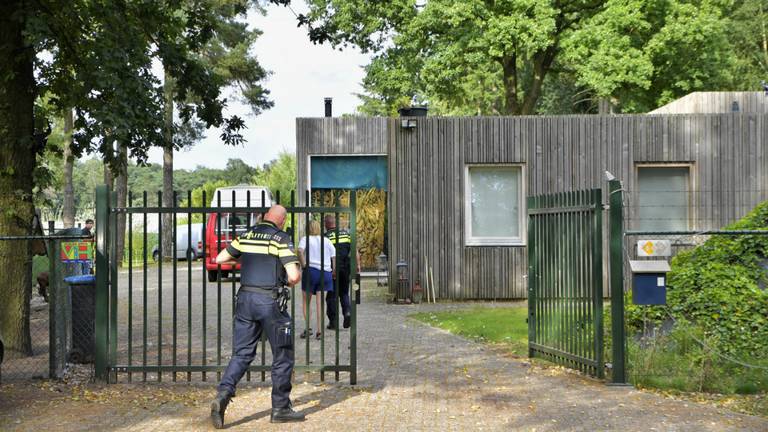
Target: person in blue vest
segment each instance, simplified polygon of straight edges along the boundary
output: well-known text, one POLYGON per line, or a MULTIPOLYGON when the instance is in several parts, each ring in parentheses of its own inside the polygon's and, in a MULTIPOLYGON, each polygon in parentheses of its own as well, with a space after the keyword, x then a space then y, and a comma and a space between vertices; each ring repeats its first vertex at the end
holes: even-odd
MULTIPOLYGON (((350 280, 350 272, 351 236, 348 230, 340 227, 337 235, 335 215, 326 215, 324 219, 324 223, 326 231, 326 236, 331 242, 336 250, 336 264, 333 273, 333 278, 338 281, 338 292, 341 302, 343 317, 343 328, 349 328, 351 323, 350 314, 350 298, 349 294, 350 280)), ((326 297, 326 313, 329 320, 328 329, 335 329, 337 326, 338 312, 338 302, 335 291, 330 291, 326 297)), ((360 255, 356 253, 357 272, 360 273, 360 255)))
POLYGON ((218 387, 218 392, 211 406, 211 419, 215 428, 220 429, 224 427, 224 413, 231 399, 235 394, 235 387, 254 359, 262 331, 266 332, 272 352, 273 361, 271 370, 272 388, 271 402, 272 406, 270 421, 274 423, 303 421, 305 417, 302 413, 294 411, 289 397, 292 388, 291 379, 294 363, 294 351, 290 317, 286 310, 287 292, 285 285, 295 285, 301 281, 299 261, 294 251, 290 236, 282 230, 286 217, 286 208, 275 204, 256 226, 236 239, 225 249, 220 252, 216 259, 217 264, 236 264, 238 259, 241 264, 241 286, 236 297, 236 309, 234 319, 234 353, 218 387))

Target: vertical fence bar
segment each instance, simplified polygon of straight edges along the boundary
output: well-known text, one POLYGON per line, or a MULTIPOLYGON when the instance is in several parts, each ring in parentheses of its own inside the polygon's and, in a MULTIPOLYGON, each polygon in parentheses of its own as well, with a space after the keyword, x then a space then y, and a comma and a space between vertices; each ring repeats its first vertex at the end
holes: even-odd
MULTIPOLYGON (((217 263, 217 275, 216 279, 217 285, 217 366, 221 366, 221 342, 222 338, 221 329, 221 284, 222 274, 221 265, 217 263)), ((222 214, 219 210, 216 214, 216 242, 217 246, 216 251, 216 256, 221 252, 221 226, 222 214)), ((221 205, 221 191, 216 192, 217 207, 220 209, 221 205)), ((217 380, 221 381, 221 371, 217 371, 217 380)))
MULTIPOLYGON (((128 365, 133 366, 132 358, 133 340, 133 220, 132 213, 128 213, 128 330, 128 365)), ((130 209, 133 205, 133 196, 132 191, 129 191, 128 196, 128 206, 130 209)), ((129 370, 128 375, 128 382, 132 382, 132 377, 133 373, 129 370)))
MULTIPOLYGON (((230 315, 232 318, 231 322, 232 336, 234 336, 235 316, 236 287, 235 276, 237 264, 232 264, 230 273, 231 283, 231 313, 230 315)), ((239 220, 236 212, 231 213, 229 218, 230 232, 228 245, 234 241, 237 234, 237 227, 235 222, 239 220)), ((231 206, 236 208, 237 204, 235 190, 231 190, 231 206)), ((231 356, 234 356, 235 350, 234 339, 231 337, 231 356)))
MULTIPOLYGON (((320 293, 317 294, 320 299, 320 308, 317 309, 318 318, 321 324, 318 330, 319 334, 323 335, 320 340, 320 366, 321 364, 320 379, 324 383, 325 373, 322 368, 325 364, 325 349, 324 324, 325 286, 325 249, 324 228, 323 223, 324 213, 320 211, 320 231, 319 235, 320 253, 320 293)), ((325 190, 320 190, 320 205, 325 207, 325 190)))
MULTIPOLYGON (((357 318, 356 307, 359 299, 361 286, 355 289, 355 298, 350 300, 351 312, 350 345, 350 384, 354 386, 357 382, 357 318)), ((357 271, 357 245, 356 222, 356 195, 354 190, 351 190, 349 202, 350 204, 350 217, 349 221, 350 225, 351 247, 350 252, 350 269, 349 274, 352 275, 357 271)))
POLYGON ((602 379, 604 375, 603 342, 603 316, 602 305, 603 287, 602 266, 603 262, 602 239, 602 192, 599 188, 593 191, 594 202, 594 222, 593 226, 594 234, 594 252, 592 257, 593 263, 594 298, 595 304, 595 358, 597 365, 596 376, 602 379))
MULTIPOLYGON (((187 212, 187 239, 192 250, 188 251, 187 262, 187 327, 187 367, 191 366, 192 354, 192 269, 192 259, 197 256, 197 244, 193 243, 192 230, 193 220, 191 211, 189 209, 187 212)), ((192 196, 191 191, 187 190, 187 206, 192 207, 192 196)), ((187 371, 187 381, 191 381, 191 372, 187 371)), ((201 300, 205 303, 205 297, 201 300)))
MULTIPOLYGON (((579 258, 578 265, 578 281, 579 313, 580 335, 579 342, 580 348, 578 353, 581 358, 588 358, 586 349, 588 342, 587 334, 588 330, 587 326, 586 309, 588 305, 588 297, 586 289, 586 276, 585 265, 586 259, 585 243, 586 239, 585 232, 585 221, 588 217, 588 213, 583 211, 579 213, 577 228, 578 234, 577 240, 579 258)), ((586 205, 586 191, 578 191, 578 201, 580 205, 586 205)), ((582 365, 581 371, 587 373, 589 369, 588 365, 582 365)))
MULTIPOLYGON (((249 232, 251 229, 251 219, 253 218, 253 214, 251 211, 251 191, 249 188, 246 192, 246 209, 247 207, 246 215, 246 232, 249 232)), ((251 373, 250 368, 246 371, 246 381, 251 381, 251 373)), ((264 364, 264 360, 265 354, 263 346, 261 351, 262 363, 262 367, 264 364)), ((262 330, 261 339, 262 342, 264 339, 264 332, 262 330)), ((233 334, 234 332, 234 314, 233 316, 233 334)), ((233 349, 233 355, 234 353, 234 347, 233 349)), ((262 374, 264 373, 262 370, 262 374)), ((234 337, 233 340, 234 343, 234 337)), ((258 341, 257 344, 258 347, 258 341)))
MULTIPOLYGON (((340 343, 339 320, 343 311, 341 308, 341 302, 339 286, 342 273, 339 269, 338 245, 340 244, 339 229, 340 220, 338 211, 336 211, 334 215, 335 224, 334 231, 334 236, 336 243, 336 247, 337 251, 336 255, 336 277, 334 280, 334 306, 336 310, 335 337, 335 358, 334 363, 337 368, 340 363, 340 343)), ((339 196, 336 190, 331 192, 332 203, 334 207, 339 207, 339 196)), ((335 370, 335 380, 337 383, 340 379, 339 370, 335 370)), ((348 276, 346 281, 348 292, 351 281, 348 276)))
MULTIPOLYGON (((554 262, 552 250, 553 230, 554 227, 552 214, 548 214, 546 218, 546 240, 545 244, 546 252, 546 266, 544 271, 545 277, 545 283, 544 287, 545 295, 545 337, 542 342, 551 347, 553 318, 554 311, 552 305, 552 293, 553 281, 552 270, 554 267, 554 262)), ((551 195, 546 195, 545 198, 544 208, 551 208, 553 203, 551 195)))
MULTIPOLYGON (((562 305, 563 312, 562 327, 563 351, 572 353, 570 303, 571 302, 570 289, 571 280, 573 276, 571 272, 571 257, 570 253, 571 233, 570 219, 571 215, 569 208, 571 205, 571 192, 562 192, 564 210, 562 217, 564 234, 562 244, 563 267, 562 268, 562 305)), ((567 367, 573 367, 576 363, 571 359, 567 357, 563 359, 567 367)))
MULTIPOLYGON (((307 294, 303 294, 303 300, 305 307, 304 311, 305 327, 306 336, 305 341, 305 365, 310 366, 310 354, 309 341, 312 335, 310 330, 311 302, 311 297, 308 291, 302 290, 303 293, 307 291, 307 294)), ((309 234, 310 216, 309 212, 305 212, 305 246, 304 250, 305 258, 305 270, 304 275, 306 278, 311 279, 309 275, 310 273, 309 267, 310 259, 310 243, 309 234)), ((305 202, 309 205, 311 199, 309 190, 305 190, 305 202)), ((309 280, 307 282, 307 286, 309 286, 309 280)))
POLYGON ((626 367, 626 342, 624 308, 623 244, 623 190, 620 180, 610 180, 609 185, 609 209, 610 273, 612 336, 612 371, 611 382, 615 384, 627 384, 626 367))
MULTIPOLYGON (((262 332, 261 337, 261 365, 264 366, 266 365, 266 337, 265 332, 262 332)), ((263 189, 261 192, 261 201, 260 206, 265 207, 266 192, 263 189)), ((265 383, 266 377, 266 371, 262 369, 261 374, 261 381, 265 383)), ((250 207, 250 189, 247 192, 247 206, 250 207)), ((280 204, 279 197, 279 191, 277 191, 277 203, 280 204)), ((249 370, 247 379, 250 380, 250 372, 249 370)), ((261 218, 263 218, 263 213, 260 213, 261 218)))
MULTIPOLYGON (((207 325, 207 318, 206 320, 208 298, 207 297, 207 268, 209 256, 209 249, 210 245, 207 244, 208 229, 206 225, 210 224, 209 219, 214 216, 203 213, 201 214, 203 223, 202 243, 203 249, 202 280, 202 302, 201 315, 202 324, 201 328, 202 334, 202 348, 201 350, 202 364, 205 368, 207 364, 207 333, 206 329, 207 325)), ((201 196, 201 206, 208 206, 206 191, 203 189, 201 196)), ((202 372, 202 381, 207 381, 207 375, 205 371, 202 372)))
MULTIPOLYGON (((295 347, 296 321, 295 306, 296 294, 295 285, 291 287, 291 332, 292 346, 295 347)), ((291 211, 290 215, 291 227, 292 228, 291 243, 295 246, 297 237, 297 231, 295 222, 295 212, 291 211)), ((295 191, 292 190, 290 196, 290 207, 294 208, 296 203, 295 198, 295 191)), ((262 381, 264 381, 264 374, 262 374, 262 381)))
MULTIPOLYGON (((536 220, 534 214, 529 214, 527 222, 528 224, 528 239, 527 243, 528 263, 528 272, 527 276, 528 292, 528 338, 529 342, 528 351, 528 356, 533 358, 534 354, 531 343, 536 343, 536 316, 535 312, 536 308, 536 272, 537 268, 536 251, 538 240, 536 234, 536 220)), ((529 211, 536 208, 536 197, 527 197, 527 207, 529 211)))
POLYGON ((143 309, 143 328, 142 359, 142 381, 146 382, 147 376, 146 370, 147 362, 147 350, 148 328, 147 316, 148 300, 148 290, 147 267, 148 262, 147 249, 148 245, 147 238, 147 191, 143 191, 143 253, 143 309))
MULTIPOLYGON (((157 381, 162 382, 162 374, 160 366, 162 365, 162 355, 163 337, 162 324, 163 320, 162 301, 162 265, 165 252, 163 249, 163 232, 162 213, 158 213, 158 268, 157 284, 158 314, 158 335, 157 342, 158 346, 157 365, 157 381)), ((158 207, 162 207, 162 191, 157 191, 157 203, 158 207)))
MULTIPOLYGON (((555 313, 556 317, 554 338, 555 346, 558 350, 563 351, 565 350, 563 343, 563 321, 564 317, 563 310, 563 299, 562 286, 564 261, 563 260, 563 249, 562 240, 564 236, 562 206, 563 208, 562 194, 558 193, 554 195, 554 206, 559 209, 555 215, 555 232, 557 240, 554 244, 555 267, 556 271, 555 278, 555 292, 554 296, 555 300, 555 313)), ((563 358, 558 355, 558 361, 563 365, 563 358)))
POLYGON ((172 365, 173 367, 172 378, 173 383, 177 381, 176 367, 177 365, 177 341, 178 337, 177 314, 177 302, 178 298, 177 285, 178 233, 177 222, 177 215, 175 208, 177 205, 177 192, 175 189, 172 193, 172 207, 174 207, 174 211, 172 217, 173 228, 172 229, 172 243, 173 247, 172 260, 172 301, 173 305, 172 318, 172 365))
MULTIPOLYGON (((110 231, 110 248, 111 252, 109 254, 110 280, 109 284, 110 288, 110 294, 109 305, 110 313, 108 343, 110 348, 107 362, 110 369, 108 379, 111 383, 116 381, 116 372, 112 368, 117 362, 117 321, 118 283, 118 266, 119 264, 117 259, 120 255, 118 253, 118 222, 119 214, 112 214, 110 210, 110 215, 109 219, 111 224, 110 231)), ((111 208, 117 207, 117 196, 116 192, 111 192, 111 208)))
MULTIPOLYGON (((232 293, 230 297, 232 303, 230 309, 231 313, 228 315, 232 317, 230 327, 232 330, 232 336, 230 339, 232 347, 230 356, 235 357, 235 342, 234 338, 235 334, 235 292, 237 288, 235 286, 235 269, 237 268, 237 264, 231 264, 229 276, 232 281, 232 293)), ((225 247, 229 246, 234 241, 237 234, 237 225, 235 222, 238 220, 237 213, 233 212, 229 214, 229 224, 230 228, 229 233, 229 241, 225 247)), ((237 198, 234 189, 232 192, 232 196, 231 207, 237 207, 237 198)))
POLYGON ((109 207, 109 190, 107 186, 97 186, 95 195, 96 219, 96 289, 95 344, 96 348, 95 357, 95 377, 102 381, 106 381, 108 377, 107 350, 108 315, 109 299, 107 250, 109 207))

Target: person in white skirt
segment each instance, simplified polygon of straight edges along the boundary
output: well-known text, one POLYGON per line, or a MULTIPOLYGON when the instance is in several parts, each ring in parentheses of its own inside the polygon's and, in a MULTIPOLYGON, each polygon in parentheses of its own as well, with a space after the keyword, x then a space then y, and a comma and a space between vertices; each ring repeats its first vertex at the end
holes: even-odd
MULTIPOLYGON (((309 236, 302 236, 298 247, 300 263, 305 270, 303 280, 303 294, 302 309, 306 323, 310 321, 311 297, 316 294, 316 307, 317 331, 315 335, 316 339, 322 338, 323 318, 321 311, 323 297, 322 292, 333 292, 333 271, 335 267, 336 250, 330 240, 321 235, 320 223, 313 219, 309 224, 309 236), (321 264, 321 249, 323 262, 321 264), (310 240, 307 246, 307 239, 310 240)), ((312 334, 312 328, 306 328, 300 337, 305 338, 312 334)))

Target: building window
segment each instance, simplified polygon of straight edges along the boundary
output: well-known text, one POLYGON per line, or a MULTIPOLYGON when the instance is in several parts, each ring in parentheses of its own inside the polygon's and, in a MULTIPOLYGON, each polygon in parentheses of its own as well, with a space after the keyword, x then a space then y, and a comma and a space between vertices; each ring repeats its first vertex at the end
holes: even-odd
POLYGON ((523 219, 524 214, 522 193, 523 189, 522 167, 518 165, 476 165, 467 167, 465 176, 466 206, 466 245, 523 245, 523 219))
POLYGON ((645 231, 684 231, 690 229, 690 170, 688 166, 640 166, 638 170, 638 194, 637 201, 638 229, 645 231))

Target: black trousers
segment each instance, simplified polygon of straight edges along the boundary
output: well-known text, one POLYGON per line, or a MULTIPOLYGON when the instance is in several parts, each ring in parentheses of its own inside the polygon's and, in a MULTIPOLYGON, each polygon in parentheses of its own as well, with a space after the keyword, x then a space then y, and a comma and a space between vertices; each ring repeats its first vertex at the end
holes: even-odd
POLYGON ((282 408, 290 406, 291 376, 294 365, 294 348, 292 344, 291 329, 291 319, 287 312, 280 312, 277 304, 270 294, 248 292, 240 290, 238 294, 234 322, 234 352, 217 390, 227 392, 231 395, 235 395, 235 387, 244 374, 255 357, 257 347, 262 331, 265 331, 272 351, 273 361, 271 370, 272 390, 272 408, 282 408))
MULTIPOLYGON (((350 284, 350 280, 349 263, 339 262, 336 276, 338 283, 338 292, 341 302, 343 316, 350 316, 350 298, 349 294, 350 284)), ((331 323, 336 322, 338 315, 338 303, 335 291, 331 291, 326 294, 326 313, 328 318, 331 323)))

